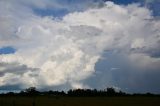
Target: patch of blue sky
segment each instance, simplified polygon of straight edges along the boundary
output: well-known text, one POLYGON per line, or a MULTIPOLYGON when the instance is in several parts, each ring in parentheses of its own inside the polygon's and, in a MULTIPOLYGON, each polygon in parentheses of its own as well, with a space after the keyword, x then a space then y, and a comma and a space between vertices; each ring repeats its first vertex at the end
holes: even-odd
POLYGON ((34 12, 38 15, 43 16, 41 17, 46 16, 50 16, 57 17, 61 17, 67 14, 68 12, 69 14, 68 10, 64 9, 34 9, 34 12))
POLYGON ((112 1, 117 4, 121 4, 125 5, 138 2, 143 1, 141 0, 102 0, 105 1, 112 1))
POLYGON ((154 2, 153 2, 149 4, 149 8, 153 11, 153 15, 156 16, 160 16, 160 1, 156 1, 154 2))
MULTIPOLYGON (((95 3, 100 3, 108 1, 111 1, 117 4, 123 5, 127 5, 133 3, 138 3, 142 5, 142 6, 146 5, 146 4, 145 0, 86 0, 88 1, 84 0, 62 0, 64 1, 60 0, 54 0, 56 1, 52 1, 58 3, 62 8, 51 7, 44 9, 39 9, 35 8, 33 9, 36 14, 42 16, 47 16, 60 17, 58 18, 62 17, 67 14, 71 12, 84 10, 91 5, 95 3), (64 9, 63 7, 64 5, 64 9)), ((149 8, 153 11, 153 15, 156 16, 160 16, 160 1, 156 0, 152 1, 154 2, 149 2, 149 8)))
POLYGON ((8 47, 4 47, 0 48, 0 55, 5 54, 12 54, 16 52, 16 49, 10 46, 6 46, 8 47))

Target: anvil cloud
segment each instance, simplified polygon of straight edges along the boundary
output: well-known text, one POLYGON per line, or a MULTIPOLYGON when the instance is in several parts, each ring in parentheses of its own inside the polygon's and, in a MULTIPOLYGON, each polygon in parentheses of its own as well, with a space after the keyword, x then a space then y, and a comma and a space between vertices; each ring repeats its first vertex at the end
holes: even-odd
MULTIPOLYGON (((37 15, 32 7, 42 9, 54 7, 57 8, 62 8, 60 4, 53 3, 49 0, 44 1, 42 0, 37 0, 34 2, 31 0, 0 0, 0 47, 10 46, 16 49, 16 52, 12 54, 4 54, 0 55, 0 86, 18 85, 22 88, 33 86, 40 88, 49 87, 53 87, 68 84, 72 88, 81 88, 92 87, 83 82, 95 74, 96 73, 95 66, 98 61, 104 58, 103 56, 106 51, 113 51, 110 53, 123 54, 132 68, 132 72, 138 73, 140 71, 144 71, 140 73, 146 73, 151 71, 155 72, 159 72, 160 66, 160 21, 154 18, 151 11, 145 7, 140 7, 140 4, 118 5, 111 2, 107 2, 101 7, 89 8, 83 11, 75 11, 67 14, 60 19, 52 16, 44 16, 44 17, 37 15)), ((135 84, 130 83, 132 87, 135 84)), ((119 69, 114 67, 111 69, 119 69)))

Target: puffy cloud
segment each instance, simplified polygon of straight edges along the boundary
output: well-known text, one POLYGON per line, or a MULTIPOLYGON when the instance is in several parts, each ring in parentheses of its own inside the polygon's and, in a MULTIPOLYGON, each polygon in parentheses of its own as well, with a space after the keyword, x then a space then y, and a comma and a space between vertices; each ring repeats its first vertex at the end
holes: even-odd
MULTIPOLYGON (((14 85, 19 84, 22 82, 18 79, 24 80, 22 81, 25 81, 25 78, 24 78, 27 74, 30 78, 32 77, 36 77, 36 74, 34 74, 36 70, 37 70, 39 69, 30 68, 25 65, 24 65, 17 63, 12 63, 14 62, 10 63, 2 63, 4 62, 0 63, 0 78, 1 76, 0 84, 1 84, 0 86, 7 85, 14 85)), ((29 82, 28 80, 27 83, 29 82)))
MULTIPOLYGON (((149 67, 152 70, 158 70, 160 61, 159 57, 160 33, 159 27, 160 21, 154 19, 150 10, 144 7, 141 7, 137 4, 133 4, 126 6, 117 5, 112 2, 106 2, 102 8, 91 8, 81 12, 75 12, 68 14, 61 19, 59 19, 52 17, 40 17, 35 14, 28 4, 38 8, 45 8, 45 4, 28 1, 24 2, 17 1, 13 3, 9 1, 1 1, 0 3, 1 13, 0 21, 2 23, 0 26, 1 35, 0 33, 0 46, 11 46, 17 49, 15 54, 0 55, 0 68, 1 76, 0 84, 1 86, 18 84, 22 86, 20 87, 35 86, 42 88, 48 86, 50 87, 68 84, 74 88, 90 87, 88 85, 83 83, 83 81, 91 76, 95 74, 95 65, 103 56, 104 52, 109 51, 114 51, 118 54, 123 54, 133 68, 141 70, 149 67), (14 79, 14 82, 10 81, 14 79)), ((115 79, 107 75, 105 75, 109 79, 115 79)), ((109 85, 115 84, 111 82, 107 84, 109 85)), ((44 3, 50 4, 49 0, 44 3)))

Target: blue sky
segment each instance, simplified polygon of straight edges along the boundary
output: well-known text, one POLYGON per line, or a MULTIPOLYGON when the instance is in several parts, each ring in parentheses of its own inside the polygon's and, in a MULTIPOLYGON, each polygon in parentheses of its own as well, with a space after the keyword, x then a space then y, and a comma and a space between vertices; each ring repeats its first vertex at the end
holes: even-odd
POLYGON ((107 87, 113 87, 129 92, 147 92, 160 93, 159 78, 160 73, 159 69, 160 59, 160 51, 159 46, 160 38, 159 34, 160 18, 159 20, 160 12, 160 0, 80 0, 38 0, 34 1, 30 0, 15 0, 13 1, 0 1, 0 24, 0 89, 7 90, 12 90, 23 89, 31 86, 35 86, 40 89, 49 89, 58 90, 74 88, 91 88, 104 89, 107 87))
POLYGON ((40 15, 43 16, 52 15, 50 16, 60 17, 67 14, 67 13, 75 11, 82 11, 89 7, 87 6, 92 6, 94 4, 101 4, 105 2, 106 1, 111 1, 117 4, 122 5, 126 5, 134 3, 138 3, 142 5, 143 6, 147 4, 149 8, 153 11, 154 15, 158 16, 160 15, 159 10, 160 6, 158 5, 160 5, 160 1, 156 0, 86 0, 88 1, 84 0, 62 0, 64 1, 55 0, 57 3, 63 6, 63 5, 65 6, 60 8, 56 8, 40 9, 35 9, 35 12, 40 15), (68 8, 69 7, 71 8, 68 8))
POLYGON ((0 49, 0 54, 10 54, 15 53, 16 50, 12 47, 3 47, 1 48, 0 49))

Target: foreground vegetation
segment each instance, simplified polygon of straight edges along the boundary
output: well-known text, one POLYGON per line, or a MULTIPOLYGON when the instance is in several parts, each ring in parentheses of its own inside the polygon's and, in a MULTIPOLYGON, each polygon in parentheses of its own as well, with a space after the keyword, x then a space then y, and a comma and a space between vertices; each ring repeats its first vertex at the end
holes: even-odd
POLYGON ((101 91, 86 89, 69 90, 68 92, 50 91, 41 92, 37 91, 34 87, 32 87, 27 89, 24 91, 19 92, 21 93, 16 93, 10 92, 6 94, 0 94, 0 106, 160 106, 160 95, 155 95, 150 93, 142 94, 127 94, 121 91, 117 91, 117 92, 112 88, 108 88, 105 90, 99 90, 101 91))
POLYGON ((46 96, 28 97, 21 96, 15 97, 12 96, 8 97, 0 97, 0 106, 160 106, 160 97, 60 97, 46 96))

